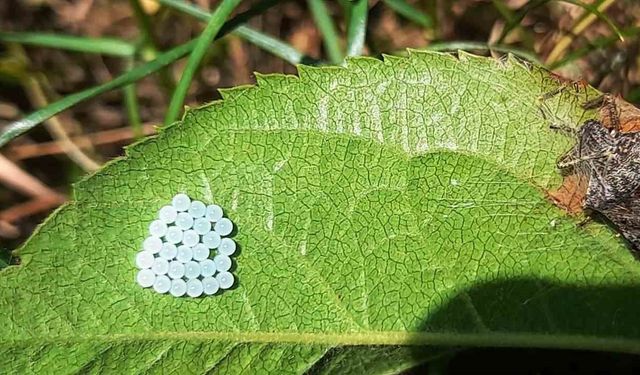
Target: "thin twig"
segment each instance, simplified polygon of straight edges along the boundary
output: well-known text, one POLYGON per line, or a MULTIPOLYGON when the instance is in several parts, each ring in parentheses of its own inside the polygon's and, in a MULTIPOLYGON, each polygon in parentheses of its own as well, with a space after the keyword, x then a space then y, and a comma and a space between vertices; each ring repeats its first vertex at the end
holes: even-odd
POLYGON ((45 185, 36 178, 24 171, 4 156, 0 154, 0 182, 10 188, 28 196, 54 196, 60 198, 60 194, 45 185))
MULTIPOLYGON (((134 138, 134 133, 130 127, 121 128, 97 132, 95 133, 72 137, 72 142, 81 147, 91 144, 95 146, 123 142, 134 138)), ((13 161, 63 153, 65 153, 58 141, 52 141, 33 144, 25 144, 13 146, 8 149, 7 153, 13 161)), ((142 126, 142 131, 144 135, 150 135, 156 133, 157 125, 147 124, 142 126)))
MULTIPOLYGON (((95 161, 82 151, 70 138, 57 116, 54 116, 45 121, 45 126, 54 139, 60 143, 61 147, 71 160, 81 167, 84 170, 88 172, 94 171, 100 168, 100 164, 95 161)), ((45 96, 39 81, 33 76, 26 76, 22 82, 25 90, 30 99, 36 107, 44 107, 49 104, 45 96)))
MULTIPOLYGON (((100 165, 87 155, 76 145, 71 141, 64 127, 57 116, 53 116, 45 121, 45 126, 53 138, 60 143, 62 148, 72 161, 79 165, 84 170, 90 172, 98 169, 100 165)), ((40 108, 49 105, 41 80, 40 75, 36 74, 30 74, 26 71, 19 76, 20 82, 33 106, 40 108)), ((24 49, 19 45, 10 45, 10 53, 18 58, 27 68, 30 64, 30 60, 24 49)))
POLYGON ((7 238, 16 238, 19 234, 19 230, 13 223, 23 218, 52 208, 64 203, 66 197, 45 185, 39 180, 26 172, 0 154, 0 182, 6 186, 25 195, 32 197, 29 201, 12 206, 0 212, 0 236, 7 238))
POLYGON ((15 205, 0 212, 0 221, 10 225, 24 218, 49 210, 58 206, 65 201, 48 195, 43 197, 35 197, 26 202, 15 205))

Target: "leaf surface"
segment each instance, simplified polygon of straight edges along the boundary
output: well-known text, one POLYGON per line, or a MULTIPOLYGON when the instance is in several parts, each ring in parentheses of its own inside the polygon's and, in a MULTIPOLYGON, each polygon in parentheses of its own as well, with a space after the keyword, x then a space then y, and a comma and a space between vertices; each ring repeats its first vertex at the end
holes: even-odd
MULTIPOLYGON (((164 372, 227 373, 268 371, 286 373, 394 372, 439 355, 420 346, 526 346, 640 351, 639 267, 623 244, 609 229, 592 223, 584 227, 547 201, 545 191, 561 184, 554 161, 571 146, 572 140, 550 129, 538 108, 538 96, 559 87, 544 71, 512 60, 500 61, 460 53, 459 60, 447 54, 412 52, 407 58, 351 59, 345 68, 299 67, 299 76, 257 75, 258 86, 223 90, 224 100, 188 112, 184 118, 155 137, 129 148, 126 155, 75 186, 74 200, 49 218, 19 252, 23 263, 0 272, 0 310, 6 321, 0 328, 1 372, 164 372), (219 296, 195 299, 177 298, 142 289, 135 282, 134 257, 157 210, 177 192, 221 205, 238 227, 237 288, 219 296)), ((557 119, 576 125, 592 114, 583 112, 578 105, 595 92, 560 95, 546 103, 557 119)))

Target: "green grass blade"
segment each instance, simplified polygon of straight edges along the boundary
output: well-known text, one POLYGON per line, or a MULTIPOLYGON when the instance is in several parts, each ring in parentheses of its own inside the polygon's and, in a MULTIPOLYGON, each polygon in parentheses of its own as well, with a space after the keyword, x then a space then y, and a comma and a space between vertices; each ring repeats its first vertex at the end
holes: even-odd
POLYGON ((504 53, 510 53, 535 63, 542 65, 544 65, 534 53, 509 46, 503 45, 490 45, 482 42, 464 41, 457 41, 455 42, 450 42, 432 43, 427 48, 428 50, 439 51, 473 50, 492 50, 504 53))
POLYGON ((433 21, 429 15, 423 12, 412 5, 408 3, 404 0, 384 0, 384 3, 392 9, 404 17, 426 28, 433 26, 433 21))
POLYGON ((513 11, 509 8, 507 4, 500 0, 491 0, 492 4, 501 15, 508 23, 512 22, 515 17, 515 15, 513 11))
POLYGON ((266 51, 267 51, 293 65, 303 63, 314 62, 314 60, 308 57, 290 45, 277 39, 249 27, 242 25, 235 29, 233 33, 234 34, 266 51))
POLYGON ((43 121, 81 102, 111 90, 127 85, 140 79, 156 71, 189 53, 195 46, 197 40, 193 40, 161 54, 154 60, 136 67, 124 74, 117 77, 113 80, 103 84, 69 95, 64 98, 30 114, 24 118, 8 125, 0 135, 0 147, 4 145, 12 139, 24 133, 43 121))
MULTIPOLYGON (((292 46, 278 39, 244 25, 237 27, 232 33, 270 53, 294 65, 304 62, 314 62, 313 60, 296 49, 292 46)), ((181 0, 156 0, 158 3, 194 17, 205 22, 209 21, 211 14, 205 10, 181 0)))
MULTIPOLYGON (((137 98, 136 87, 135 83, 127 85, 123 88, 124 100, 130 127, 131 127, 135 138, 138 139, 142 137, 143 135, 142 125, 139 112, 139 106, 137 98)), ((134 68, 134 62, 132 58, 128 63, 128 69, 134 68)))
POLYGON ((366 32, 367 20, 368 4, 366 0, 356 0, 351 2, 348 22, 347 35, 347 56, 356 56, 361 54, 364 46, 366 32))
POLYGON ((165 117, 164 123, 167 125, 173 123, 178 117, 180 113, 189 87, 197 69, 207 50, 224 23, 230 14, 242 0, 223 0, 211 16, 204 30, 198 38, 197 43, 192 51, 180 80, 174 92, 165 117))
POLYGON ((343 58, 340 46, 340 43, 336 29, 326 6, 323 0, 308 0, 307 2, 314 20, 323 38, 324 45, 330 60, 333 64, 338 64, 342 62, 343 58))
POLYGON ((135 138, 138 139, 143 136, 142 126, 139 113, 139 107, 137 99, 136 88, 135 82, 131 84, 126 85, 123 90, 127 115, 129 122, 129 124, 132 129, 135 138))
POLYGON ((126 57, 133 56, 136 50, 134 45, 125 41, 113 38, 94 38, 55 34, 51 33, 29 32, 0 32, 0 42, 11 42, 21 44, 83 52, 126 57))
POLYGON ((174 9, 203 21, 208 21, 211 16, 209 12, 201 8, 186 2, 182 0, 155 0, 160 4, 174 9))

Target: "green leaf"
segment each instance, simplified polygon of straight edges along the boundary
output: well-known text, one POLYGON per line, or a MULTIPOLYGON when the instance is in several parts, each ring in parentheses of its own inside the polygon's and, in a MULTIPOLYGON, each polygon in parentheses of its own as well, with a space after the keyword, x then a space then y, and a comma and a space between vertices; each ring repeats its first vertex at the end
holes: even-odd
MULTIPOLYGON (((538 96, 559 86, 543 69, 528 67, 512 58, 501 61, 459 53, 459 60, 447 54, 413 51, 405 58, 385 56, 385 62, 369 58, 350 59, 345 67, 299 67, 299 76, 257 75, 258 87, 241 87, 223 91, 224 100, 188 111, 183 120, 127 150, 126 155, 75 186, 74 200, 51 216, 19 252, 21 264, 0 271, 0 311, 6 322, 0 328, 1 372, 89 372, 266 373, 335 373, 361 367, 368 373, 391 371, 384 358, 397 358, 393 372, 427 360, 440 353, 421 346, 483 346, 545 347, 640 352, 639 303, 640 268, 619 238, 606 227, 593 223, 583 226, 547 201, 544 190, 558 186, 561 180, 554 161, 571 146, 571 140, 549 128, 538 107, 538 96), (238 227, 237 288, 221 295, 196 299, 162 296, 136 286, 134 257, 157 210, 180 190, 198 199, 221 204, 238 227)), ((545 103, 556 119, 575 124, 594 114, 581 111, 579 104, 596 93, 591 90, 574 95, 566 92, 545 103)))

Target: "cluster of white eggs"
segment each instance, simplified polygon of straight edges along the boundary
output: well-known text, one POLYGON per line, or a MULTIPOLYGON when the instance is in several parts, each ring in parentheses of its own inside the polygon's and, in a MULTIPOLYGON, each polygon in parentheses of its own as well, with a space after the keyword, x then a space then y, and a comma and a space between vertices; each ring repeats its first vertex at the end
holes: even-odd
POLYGON ((158 219, 149 224, 149 235, 143 242, 143 248, 136 256, 135 263, 139 270, 136 279, 139 285, 146 289, 151 287, 159 294, 169 293, 177 298, 186 295, 194 298, 203 295, 212 295, 220 290, 229 289, 234 284, 235 278, 229 271, 232 265, 231 255, 236 252, 236 242, 228 237, 233 229, 232 221, 224 217, 222 208, 217 205, 205 205, 202 201, 192 200, 186 194, 178 193, 173 198, 171 204, 160 208, 158 219))

